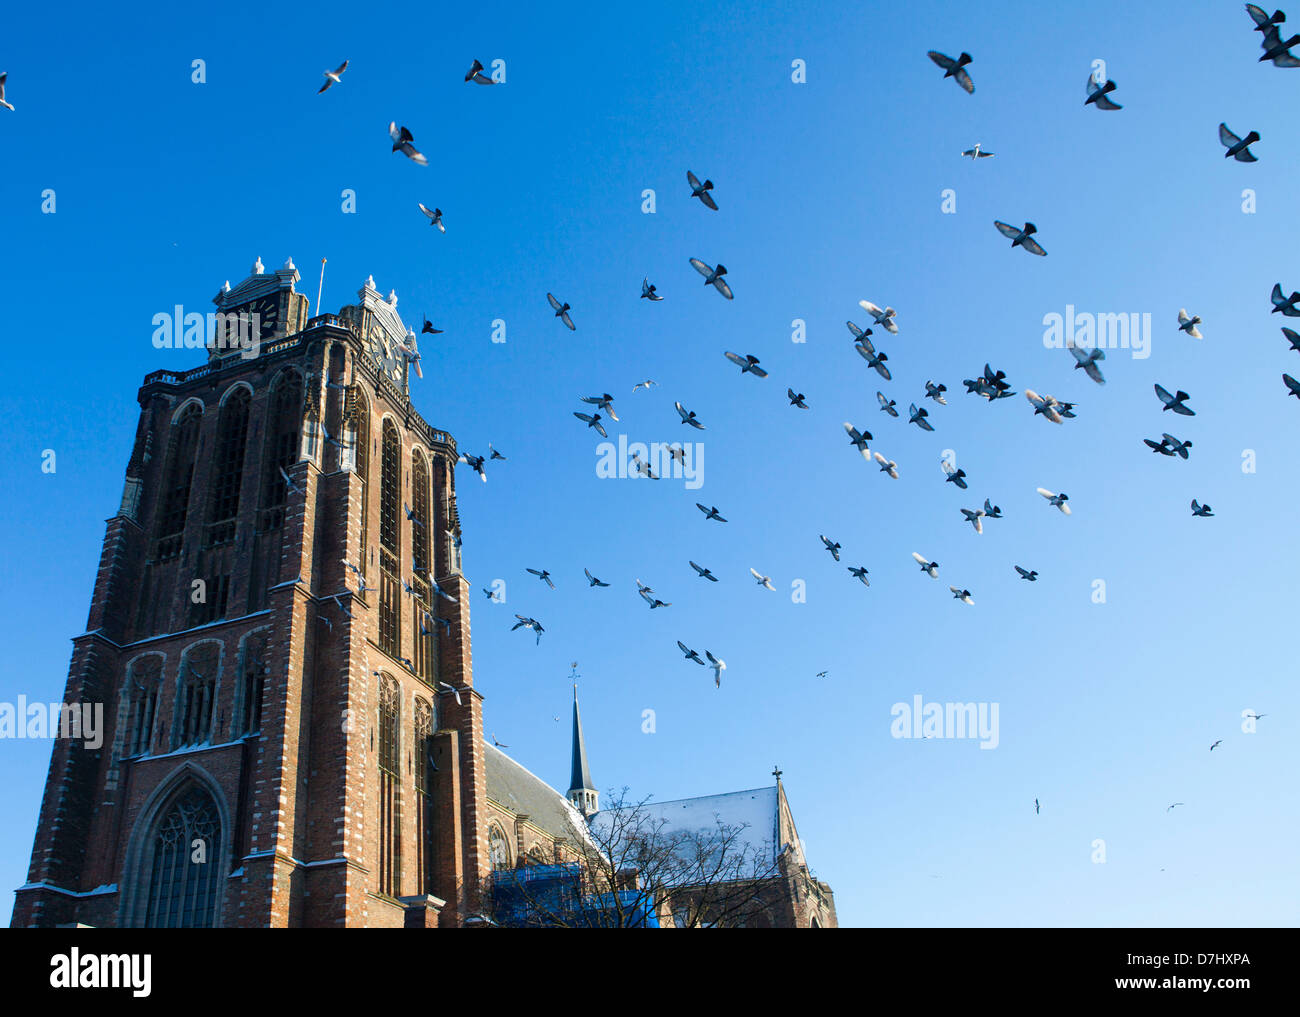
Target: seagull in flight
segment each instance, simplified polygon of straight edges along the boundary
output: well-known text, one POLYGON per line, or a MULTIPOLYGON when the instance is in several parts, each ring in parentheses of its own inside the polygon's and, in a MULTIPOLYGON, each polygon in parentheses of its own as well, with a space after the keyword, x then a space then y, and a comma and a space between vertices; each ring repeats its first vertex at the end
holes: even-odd
POLYGON ((965 69, 972 61, 972 57, 968 53, 962 52, 956 60, 940 52, 931 50, 927 55, 936 65, 945 70, 945 79, 951 77, 969 94, 973 94, 975 86, 969 74, 965 69))
POLYGON ((549 303, 555 311, 555 316, 561 319, 566 326, 572 331, 576 331, 576 328, 568 312, 572 309, 568 303, 561 303, 553 294, 548 291, 546 295, 549 303))
POLYGON ((715 657, 710 651, 706 650, 706 657, 710 665, 713 667, 715 676, 715 686, 720 688, 721 680, 721 672, 726 669, 726 665, 725 661, 715 657))
POLYGON ((763 586, 769 590, 775 592, 775 588, 772 583, 770 577, 761 574, 751 567, 749 570, 756 581, 757 585, 763 586))
POLYGON ((661 301, 665 298, 658 294, 656 286, 648 283, 648 276, 643 279, 641 298, 653 301, 661 301))
POLYGON ((973 161, 983 158, 993 157, 995 153, 983 151, 980 143, 977 142, 974 147, 961 153, 963 157, 969 157, 973 161))
POLYGON ((1181 415, 1194 416, 1196 412, 1185 406, 1185 401, 1190 397, 1188 393, 1180 390, 1173 396, 1159 384, 1155 384, 1154 389, 1157 396, 1164 405, 1163 410, 1171 410, 1181 415))
POLYGON ((953 594, 954 598, 973 606, 973 600, 969 590, 964 589, 960 589, 954 586, 950 586, 950 590, 953 594))
POLYGON ((611 584, 602 581, 592 575, 588 569, 584 568, 584 572, 589 581, 590 587, 607 587, 611 584))
POLYGON ((608 433, 600 422, 601 418, 599 413, 591 415, 575 411, 572 414, 577 418, 586 422, 589 428, 593 428, 603 437, 608 437, 608 433))
POLYGON ((805 397, 803 393, 796 394, 792 388, 787 388, 787 394, 790 405, 803 409, 810 409, 805 400, 805 397))
POLYGON ((1223 123, 1219 124, 1219 140, 1226 149, 1225 158, 1233 158, 1237 161, 1244 162, 1257 162, 1257 158, 1250 150, 1249 146, 1259 141, 1260 137, 1259 133, 1253 130, 1243 138, 1238 137, 1223 123))
POLYGON ((1201 505, 1195 498, 1191 502, 1191 508, 1193 516, 1200 517, 1213 517, 1213 512, 1208 504, 1201 505))
POLYGON ((1040 487, 1035 490, 1048 501, 1050 505, 1059 509, 1064 515, 1071 515, 1071 509, 1068 503, 1068 495, 1063 493, 1057 494, 1040 487))
POLYGON ((840 554, 841 544, 830 540, 825 535, 820 535, 821 540, 836 562, 840 562, 840 554))
POLYGON ((603 394, 586 397, 581 397, 580 401, 588 404, 597 406, 608 418, 614 421, 618 421, 619 419, 612 405, 613 396, 607 392, 603 394))
POLYGON ((459 688, 438 680, 437 687, 440 692, 450 692, 455 700, 458 706, 463 705, 459 688))
POLYGON ((899 414, 896 408, 896 401, 887 399, 882 392, 877 391, 877 397, 880 404, 880 409, 893 417, 898 418, 899 414))
POLYGON ((717 211, 718 207, 710 193, 714 187, 713 183, 710 179, 701 183, 694 173, 688 170, 687 175, 688 182, 691 188, 691 197, 697 197, 708 208, 717 211))
POLYGON ((938 579, 937 573, 939 566, 937 562, 928 560, 923 556, 913 551, 912 556, 915 561, 919 563, 922 571, 930 575, 931 578, 938 579))
POLYGON ((729 300, 733 299, 734 294, 728 284, 722 277, 727 273, 727 269, 720 262, 716 267, 712 267, 700 259, 693 257, 689 259, 691 265, 703 276, 705 285, 713 285, 719 293, 729 300))
POLYGON ((538 570, 531 568, 526 568, 526 571, 536 576, 544 582, 554 591, 555 587, 548 570, 538 570))
POLYGON ((724 355, 727 359, 741 368, 741 373, 752 373, 759 378, 766 378, 769 372, 757 366, 760 359, 750 353, 744 356, 731 352, 725 352, 724 355))
POLYGON ((706 520, 711 519, 718 521, 722 523, 726 523, 727 519, 721 516, 716 506, 706 507, 700 503, 696 503, 698 508, 705 514, 706 520))
POLYGON ((928 431, 934 431, 933 426, 925 419, 928 415, 928 411, 924 408, 918 408, 914 403, 909 406, 909 423, 915 423, 922 429, 928 431))
POLYGON ((1091 74, 1087 80, 1085 105, 1094 104, 1098 110, 1118 110, 1123 107, 1115 103, 1107 96, 1117 88, 1116 83, 1112 80, 1108 80, 1103 83, 1098 82, 1091 74))
POLYGON ((483 73, 484 69, 483 64, 475 58, 469 71, 465 74, 464 79, 465 83, 472 82, 481 85, 494 85, 496 82, 489 76, 483 73))
POLYGON ((677 644, 683 653, 686 659, 691 660, 704 667, 705 662, 698 654, 698 652, 687 647, 682 641, 678 640, 677 644))
POLYGON ((994 224, 998 231, 1013 241, 1012 248, 1020 246, 1030 253, 1041 256, 1046 256, 1047 252, 1030 236, 1037 232, 1037 228, 1032 222, 1026 222, 1023 228, 1019 228, 1000 221, 995 220, 994 224))
POLYGON ((516 614, 517 622, 512 628, 511 632, 522 627, 534 630, 536 634, 536 643, 540 644, 540 636, 544 630, 540 623, 532 618, 516 614))
POLYGON ((1203 320, 1198 316, 1189 316, 1185 308, 1180 308, 1178 314, 1179 330, 1183 331, 1193 338, 1203 338, 1202 333, 1195 327, 1203 320))
POLYGON ((632 391, 634 395, 636 391, 642 388, 648 389, 653 386, 658 386, 657 382, 651 379, 648 379, 635 385, 632 391))
POLYGON ((688 562, 692 568, 696 571, 699 577, 714 582, 718 582, 718 578, 712 573, 710 569, 700 566, 692 560, 688 562))
POLYGON ((691 426, 696 429, 704 430, 705 426, 698 421, 695 411, 687 411, 680 401, 676 401, 674 405, 681 418, 681 423, 691 426))
POLYGON ((1090 379, 1099 384, 1105 384, 1105 379, 1099 367, 1099 362, 1105 359, 1105 351, 1099 348, 1081 348, 1076 345, 1072 338, 1067 338, 1066 346, 1076 361, 1075 369, 1083 369, 1090 379))
POLYGON ((897 463, 891 460, 888 460, 877 451, 873 451, 872 455, 875 461, 879 464, 881 472, 885 472, 893 479, 898 480, 897 463))
POLYGON ((891 306, 882 309, 869 300, 859 300, 859 306, 872 316, 876 323, 892 334, 897 334, 898 328, 895 320, 896 312, 891 306))
POLYGON ((348 60, 346 60, 336 69, 332 71, 328 70, 324 72, 325 81, 318 91, 318 95, 323 93, 335 84, 341 83, 341 77, 348 67, 348 60))
POLYGON ((849 422, 844 422, 843 427, 850 440, 851 444, 862 454, 865 459, 870 459, 871 451, 867 444, 872 438, 871 432, 865 430, 860 431, 849 422))
POLYGON ((849 566, 848 571, 865 586, 869 587, 870 583, 867 577, 868 571, 865 567, 859 566, 849 566))
POLYGON ((1036 582, 1038 577, 1038 572, 1035 570, 1026 570, 1018 565, 1013 566, 1022 579, 1031 582, 1036 582))
POLYGON ((411 132, 404 126, 399 129, 394 120, 389 126, 389 134, 393 142, 392 153, 400 151, 412 161, 422 166, 428 166, 428 159, 415 148, 411 132))

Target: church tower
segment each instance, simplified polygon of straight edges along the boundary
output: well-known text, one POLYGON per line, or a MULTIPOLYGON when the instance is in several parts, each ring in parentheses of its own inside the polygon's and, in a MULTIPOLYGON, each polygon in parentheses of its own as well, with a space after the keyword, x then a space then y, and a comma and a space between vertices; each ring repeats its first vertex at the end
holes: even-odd
POLYGON ((26 885, 17 890, 13 926, 424 926, 460 924, 488 863, 481 813, 485 794, 481 699, 472 686, 468 583, 462 575, 452 436, 427 424, 410 402, 410 370, 419 368, 416 338, 370 279, 340 313, 311 316, 292 261, 269 273, 259 259, 248 278, 214 297, 206 364, 149 373, 138 393, 140 413, 120 506, 108 522, 85 632, 74 637, 64 702, 103 704, 105 737, 99 749, 67 738, 54 744, 26 885))
POLYGON ((582 815, 589 818, 599 811, 597 791, 594 787, 589 771, 578 702, 577 686, 575 682, 572 727, 571 781, 567 795, 569 800, 582 815))

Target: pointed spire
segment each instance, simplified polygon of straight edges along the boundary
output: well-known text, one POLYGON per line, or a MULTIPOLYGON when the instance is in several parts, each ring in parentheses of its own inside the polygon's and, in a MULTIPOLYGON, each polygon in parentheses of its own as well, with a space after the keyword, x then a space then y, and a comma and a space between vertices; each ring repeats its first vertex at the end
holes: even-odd
MULTIPOLYGON (((568 798, 584 816, 589 816, 598 811, 598 793, 595 788, 589 770, 581 722, 577 693, 577 684, 575 680, 574 689, 571 769, 571 785, 568 791, 568 798)), ((576 661, 571 677, 577 678, 576 661)))

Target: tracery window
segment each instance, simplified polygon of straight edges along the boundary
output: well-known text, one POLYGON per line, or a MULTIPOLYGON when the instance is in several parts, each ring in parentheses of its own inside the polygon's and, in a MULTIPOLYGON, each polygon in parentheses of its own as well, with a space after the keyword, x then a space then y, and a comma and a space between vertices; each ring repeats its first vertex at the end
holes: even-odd
POLYGON ((432 767, 431 754, 433 750, 434 710, 428 701, 417 697, 415 701, 413 759, 416 811, 417 862, 416 885, 420 892, 433 893, 434 848, 433 835, 432 767))
POLYGON ((379 646, 391 656, 398 657, 400 653, 400 620, 401 576, 400 538, 401 480, 401 445, 396 426, 392 420, 385 420, 382 431, 380 517, 379 646))
POLYGON ((490 826, 489 841, 489 860, 493 870, 509 869, 511 865, 511 855, 509 845, 504 832, 494 823, 490 826))
POLYGON ((158 556, 161 560, 180 554, 187 515, 199 435, 202 422, 202 411, 198 405, 192 403, 172 425, 164 481, 162 502, 157 531, 159 537, 158 556))
POLYGON ((392 896, 398 896, 401 877, 400 785, 400 689, 397 680, 387 675, 381 675, 379 682, 379 881, 379 890, 392 896))
POLYGON ((181 664, 181 675, 175 708, 173 748, 179 748, 204 742, 210 737, 218 671, 218 648, 216 643, 208 642, 201 644, 186 654, 181 664))
POLYGON ((215 802, 205 790, 194 784, 176 799, 162 816, 153 839, 145 926, 160 928, 197 928, 214 927, 216 920, 221 824, 215 802))

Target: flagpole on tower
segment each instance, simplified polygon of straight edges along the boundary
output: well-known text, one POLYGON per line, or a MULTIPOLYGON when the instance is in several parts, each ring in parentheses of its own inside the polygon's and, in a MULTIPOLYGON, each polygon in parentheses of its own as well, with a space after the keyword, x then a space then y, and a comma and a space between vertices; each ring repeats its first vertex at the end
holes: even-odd
POLYGON ((316 314, 319 315, 320 311, 321 296, 323 291, 323 278, 327 259, 322 256, 321 263, 320 281, 318 289, 318 295, 315 310, 316 314))

